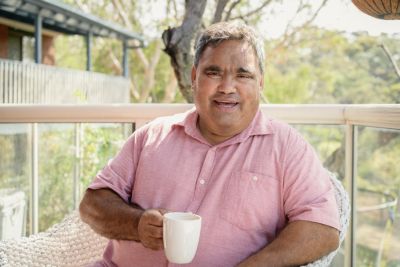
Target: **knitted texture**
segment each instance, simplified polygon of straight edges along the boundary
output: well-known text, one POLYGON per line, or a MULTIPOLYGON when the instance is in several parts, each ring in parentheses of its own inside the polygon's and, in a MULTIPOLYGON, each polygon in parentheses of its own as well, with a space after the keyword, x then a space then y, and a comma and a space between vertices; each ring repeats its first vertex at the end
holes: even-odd
POLYGON ((10 267, 21 266, 31 267, 56 266, 74 267, 81 266, 86 266, 90 263, 100 259, 107 243, 107 239, 97 234, 86 224, 81 221, 78 211, 73 211, 60 223, 53 226, 46 231, 28 237, 24 237, 17 239, 11 239, 0 242, 0 266, 10 267))
MULTIPOLYGON (((60 223, 55 225, 44 232, 26 237, 17 239, 7 240, 0 242, 0 266, 9 267, 19 266, 34 267, 68 267, 85 266, 100 259, 107 243, 107 239, 102 237, 94 232, 90 227, 81 221, 78 211, 74 211, 60 223)), ((335 196, 338 204, 340 217, 340 244, 344 240, 350 217, 350 208, 348 196, 342 185, 335 175, 331 173, 331 180, 335 190, 335 196)), ((328 266, 338 251, 337 250, 316 261, 304 266, 311 267, 324 267, 328 266)))

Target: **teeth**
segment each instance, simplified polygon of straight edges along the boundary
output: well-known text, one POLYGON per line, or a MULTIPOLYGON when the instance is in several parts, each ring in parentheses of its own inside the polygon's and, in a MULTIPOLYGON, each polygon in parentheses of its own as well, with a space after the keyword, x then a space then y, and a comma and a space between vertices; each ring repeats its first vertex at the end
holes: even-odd
POLYGON ((228 102, 230 103, 226 102, 215 102, 219 105, 228 107, 232 107, 236 105, 236 103, 232 103, 228 102))

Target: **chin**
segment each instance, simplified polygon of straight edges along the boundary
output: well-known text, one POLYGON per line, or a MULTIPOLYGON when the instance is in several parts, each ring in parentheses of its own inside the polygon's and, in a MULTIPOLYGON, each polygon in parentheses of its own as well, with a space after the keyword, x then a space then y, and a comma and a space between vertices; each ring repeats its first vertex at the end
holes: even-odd
POLYGON ((239 121, 237 120, 221 120, 217 122, 216 123, 217 127, 223 131, 227 132, 231 132, 234 131, 234 132, 242 130, 241 129, 241 124, 237 122, 239 121))

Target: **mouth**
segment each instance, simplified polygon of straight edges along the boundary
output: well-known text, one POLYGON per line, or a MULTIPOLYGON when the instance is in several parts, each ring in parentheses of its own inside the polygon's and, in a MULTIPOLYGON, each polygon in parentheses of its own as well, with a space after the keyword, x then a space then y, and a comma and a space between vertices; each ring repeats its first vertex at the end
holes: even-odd
POLYGON ((221 109, 226 110, 232 109, 238 106, 239 104, 239 102, 233 101, 228 101, 220 100, 222 101, 215 100, 213 101, 216 106, 221 109))

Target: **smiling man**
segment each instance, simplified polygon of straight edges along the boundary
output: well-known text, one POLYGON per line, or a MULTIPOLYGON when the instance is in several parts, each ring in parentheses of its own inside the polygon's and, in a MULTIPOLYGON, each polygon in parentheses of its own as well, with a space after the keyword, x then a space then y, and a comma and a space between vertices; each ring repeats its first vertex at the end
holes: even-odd
POLYGON ((196 61, 192 71, 192 80, 196 109, 200 116, 198 122, 199 129, 204 137, 213 145, 220 143, 238 134, 247 128, 255 116, 258 110, 260 93, 263 87, 263 78, 260 70, 258 66, 258 60, 252 46, 248 43, 241 40, 228 40, 218 44, 211 44, 203 50, 201 57, 196 61))
POLYGON ((98 233, 110 239, 102 261, 94 264, 100 266, 174 266, 167 262, 163 252, 162 223, 163 214, 168 211, 187 211, 202 215, 202 228, 197 254, 189 266, 296 266, 314 261, 337 248, 339 223, 337 206, 328 176, 311 146, 290 126, 266 117, 259 109, 260 92, 263 88, 264 59, 263 44, 254 31, 246 25, 226 22, 212 25, 203 32, 196 45, 195 60, 191 75, 196 108, 186 113, 157 119, 136 131, 127 141, 120 152, 97 176, 86 192, 80 206, 81 217, 98 233))

